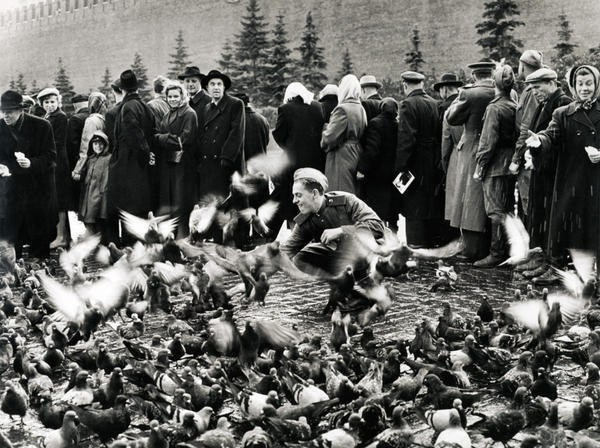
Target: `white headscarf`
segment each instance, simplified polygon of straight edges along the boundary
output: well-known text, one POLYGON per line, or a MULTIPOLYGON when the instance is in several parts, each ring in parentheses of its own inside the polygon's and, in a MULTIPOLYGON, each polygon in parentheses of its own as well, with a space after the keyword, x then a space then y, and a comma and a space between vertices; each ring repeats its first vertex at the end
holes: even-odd
POLYGON ((314 94, 310 92, 299 82, 292 82, 287 86, 284 96, 284 103, 288 102, 295 97, 300 96, 305 104, 310 105, 314 97, 314 94))
POLYGON ((350 98, 357 99, 360 97, 361 91, 360 83, 357 77, 353 74, 349 74, 344 76, 340 82, 339 86, 338 97, 338 103, 342 103, 345 99, 346 100, 350 98))

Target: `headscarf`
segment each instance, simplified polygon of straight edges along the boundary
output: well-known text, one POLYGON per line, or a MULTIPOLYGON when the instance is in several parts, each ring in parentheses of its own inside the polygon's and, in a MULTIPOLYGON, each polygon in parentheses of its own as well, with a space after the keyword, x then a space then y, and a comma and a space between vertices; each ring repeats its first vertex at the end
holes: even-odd
MULTIPOLYGON (((187 91, 180 82, 173 80, 169 80, 164 87, 163 91, 165 100, 166 100, 167 96, 169 90, 176 89, 180 90, 181 96, 181 100, 178 106, 173 108, 169 105, 170 109, 175 109, 180 107, 185 104, 188 104, 188 95, 187 91)), ((168 100, 167 103, 168 105, 168 100)))
POLYGON ((382 99, 379 107, 380 113, 389 115, 393 117, 398 122, 398 113, 399 107, 398 103, 393 97, 387 97, 382 99))
POLYGON ((344 76, 341 80, 339 85, 338 98, 338 103, 341 103, 346 100, 351 98, 354 99, 359 99, 361 92, 361 88, 360 83, 357 77, 353 74, 349 74, 344 76))
POLYGON ((284 103, 288 102, 294 98, 300 96, 305 104, 310 105, 315 95, 309 91, 299 82, 292 82, 287 86, 284 96, 284 103))
POLYGON ((600 73, 596 67, 589 65, 581 65, 570 69, 567 73, 566 76, 567 83, 572 95, 576 100, 578 110, 579 109, 589 110, 600 95, 600 73), (594 79, 595 89, 591 99, 581 100, 577 94, 576 87, 576 79, 578 72, 584 68, 591 72, 594 79))
POLYGON ((503 65, 498 67, 497 67, 493 74, 493 78, 495 86, 500 90, 506 93, 510 92, 515 82, 515 78, 514 73, 512 69, 509 65, 503 65))
POLYGON ((103 106, 107 106, 107 98, 103 93, 99 92, 93 92, 89 94, 88 105, 90 114, 97 113, 101 113, 103 106))

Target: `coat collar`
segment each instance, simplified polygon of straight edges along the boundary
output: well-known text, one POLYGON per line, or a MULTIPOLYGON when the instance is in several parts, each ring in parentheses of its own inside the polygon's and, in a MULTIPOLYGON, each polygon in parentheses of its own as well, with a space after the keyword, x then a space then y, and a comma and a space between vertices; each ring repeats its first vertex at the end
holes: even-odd
POLYGON ((205 125, 209 123, 215 119, 224 112, 226 108, 230 101, 230 98, 226 92, 225 92, 222 98, 217 105, 212 102, 212 101, 206 106, 208 111, 206 115, 205 125))
POLYGON ((206 92, 202 89, 197 93, 190 99, 190 103, 193 104, 197 104, 203 100, 206 96, 208 96, 206 92))
POLYGON ((425 93, 423 89, 418 89, 414 90, 407 95, 407 97, 418 96, 425 95, 425 93))
POLYGON ((575 102, 570 103, 567 107, 566 115, 571 116, 573 120, 578 122, 586 126, 591 129, 596 130, 596 125, 600 120, 600 107, 599 100, 596 100, 591 110, 587 112, 581 109, 577 108, 578 104, 575 102))
POLYGON ((494 87, 492 79, 485 79, 477 81, 473 84, 473 87, 488 87, 492 88, 494 87))
POLYGON ((140 94, 137 92, 129 92, 131 93, 127 93, 123 99, 122 103, 123 103, 130 100, 141 99, 140 94))
POLYGON ((375 93, 367 98, 367 99, 374 100, 382 100, 382 98, 380 94, 379 93, 375 93))

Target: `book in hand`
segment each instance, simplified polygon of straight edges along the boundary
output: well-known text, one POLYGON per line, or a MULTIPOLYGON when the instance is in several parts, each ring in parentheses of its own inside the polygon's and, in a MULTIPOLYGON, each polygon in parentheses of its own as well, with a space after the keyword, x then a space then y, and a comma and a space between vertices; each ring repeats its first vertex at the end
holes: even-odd
POLYGON ((399 173, 397 177, 393 180, 393 184, 398 190, 403 195, 415 178, 413 174, 409 171, 405 171, 399 173))

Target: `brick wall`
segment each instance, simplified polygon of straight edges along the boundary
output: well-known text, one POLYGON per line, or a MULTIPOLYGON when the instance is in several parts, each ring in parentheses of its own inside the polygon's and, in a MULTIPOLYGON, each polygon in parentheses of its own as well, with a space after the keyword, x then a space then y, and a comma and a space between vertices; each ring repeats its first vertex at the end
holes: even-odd
MULTIPOLYGON (((98 88, 105 67, 109 67, 114 78, 131 63, 135 52, 139 52, 149 70, 150 77, 166 71, 178 29, 182 29, 193 60, 204 72, 214 66, 224 42, 239 30, 239 19, 245 10, 245 0, 28 0, 18 9, 19 23, 15 9, 0 15, 0 40, 3 44, 0 72, 0 87, 5 88, 11 78, 23 71, 28 85, 33 78, 42 86, 53 81, 58 57, 62 58, 77 92, 98 88)), ((484 0, 261 0, 261 7, 270 23, 280 11, 286 16, 287 26, 293 45, 297 47, 307 11, 311 9, 326 49, 326 58, 332 75, 340 68, 343 48, 349 47, 358 75, 367 71, 381 77, 390 76, 395 79, 404 68, 404 53, 409 50, 411 30, 416 23, 421 30, 422 48, 427 71, 438 74, 448 70, 456 70, 481 57, 476 41, 475 25, 481 18, 484 0)), ((523 20, 527 25, 518 31, 526 47, 541 49, 549 57, 556 38, 557 16, 564 10, 574 30, 573 40, 583 48, 600 44, 600 29, 596 24, 600 16, 600 0, 519 0, 523 20)))

